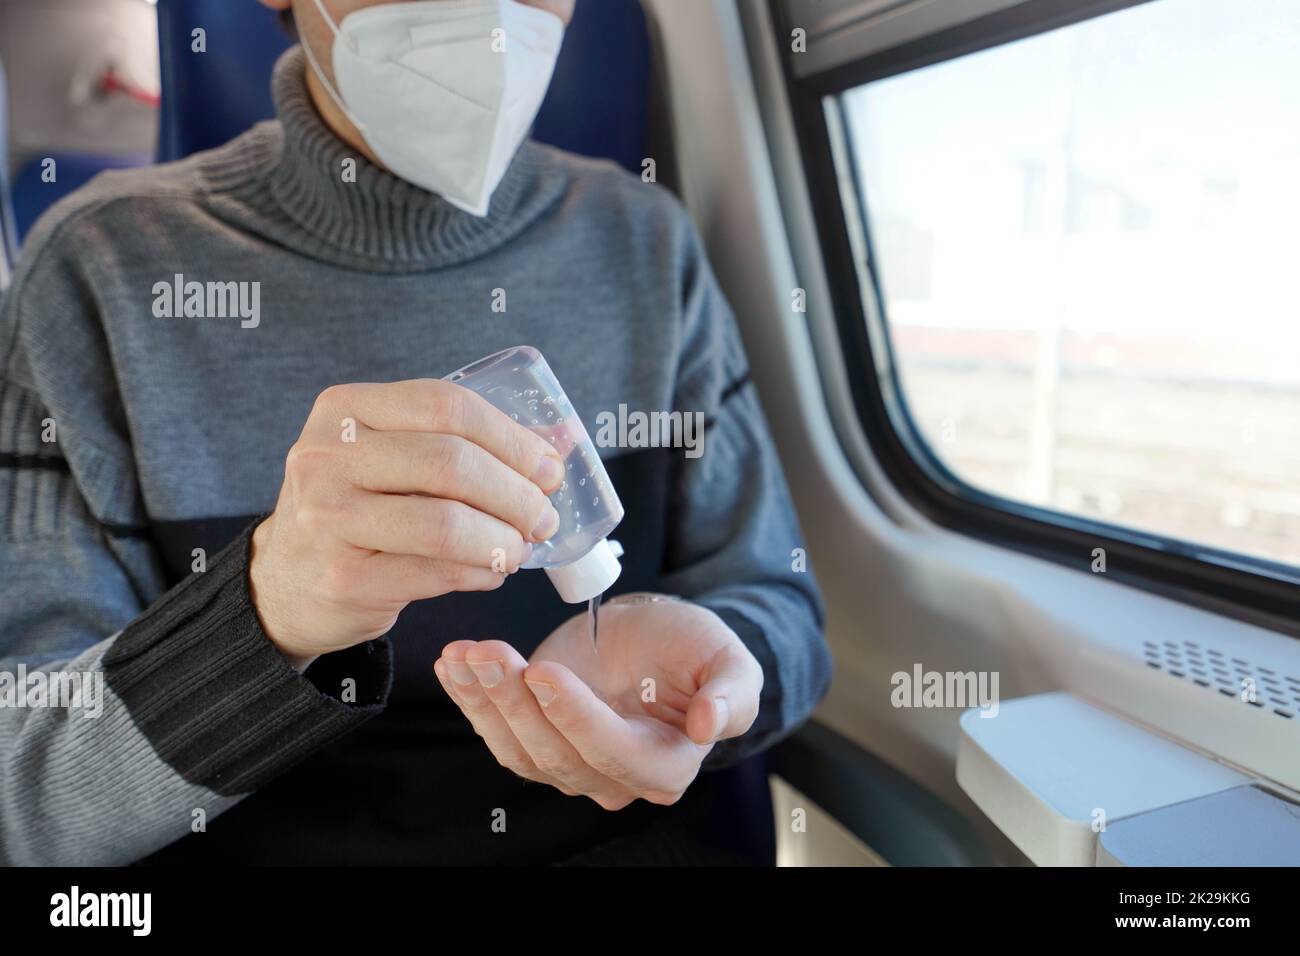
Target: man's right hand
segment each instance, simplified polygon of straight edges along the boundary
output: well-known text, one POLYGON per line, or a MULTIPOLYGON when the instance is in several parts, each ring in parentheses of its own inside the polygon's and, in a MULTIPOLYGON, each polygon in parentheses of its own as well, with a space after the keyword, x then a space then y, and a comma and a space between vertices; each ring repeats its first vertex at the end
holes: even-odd
POLYGON ((293 665, 303 670, 315 657, 384 635, 408 603, 454 591, 493 591, 529 557, 532 544, 548 539, 558 528, 559 516, 547 498, 563 481, 564 466, 553 447, 468 389, 442 380, 417 380, 387 384, 356 384, 331 387, 319 396, 299 438, 286 457, 284 480, 274 512, 254 530, 249 577, 253 600, 266 633, 293 665))

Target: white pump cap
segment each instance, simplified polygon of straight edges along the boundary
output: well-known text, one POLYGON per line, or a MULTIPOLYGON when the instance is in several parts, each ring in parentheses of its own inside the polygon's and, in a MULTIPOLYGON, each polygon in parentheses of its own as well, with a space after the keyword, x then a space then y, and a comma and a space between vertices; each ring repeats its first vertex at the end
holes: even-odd
POLYGON ((623 552, 620 544, 603 539, 584 556, 566 565, 545 568, 546 574, 562 599, 567 603, 575 604, 587 601, 603 593, 615 583, 622 570, 618 558, 623 552))

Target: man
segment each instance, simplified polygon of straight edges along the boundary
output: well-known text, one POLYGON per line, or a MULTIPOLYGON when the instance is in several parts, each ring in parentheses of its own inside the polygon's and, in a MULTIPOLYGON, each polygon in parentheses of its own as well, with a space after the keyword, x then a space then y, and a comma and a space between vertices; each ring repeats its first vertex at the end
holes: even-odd
POLYGON ((804 719, 825 690, 830 670, 814 581, 791 565, 799 534, 732 320, 685 214, 665 192, 613 168, 523 140, 542 97, 574 0, 291 0, 303 44, 283 57, 272 79, 278 117, 216 150, 162 168, 106 175, 50 212, 34 231, 0 315, 0 581, 4 668, 104 674, 102 716, 89 720, 75 708, 0 709, 0 859, 12 863, 428 863, 725 862, 762 860, 743 810, 766 807, 762 779, 745 760, 804 719), (559 522, 549 499, 565 473, 551 446, 442 374, 521 341, 541 349, 592 433, 600 410, 699 412, 708 425, 700 458, 669 448, 602 450, 627 514, 617 533, 625 563, 594 652, 585 625, 536 572, 513 573, 559 522))

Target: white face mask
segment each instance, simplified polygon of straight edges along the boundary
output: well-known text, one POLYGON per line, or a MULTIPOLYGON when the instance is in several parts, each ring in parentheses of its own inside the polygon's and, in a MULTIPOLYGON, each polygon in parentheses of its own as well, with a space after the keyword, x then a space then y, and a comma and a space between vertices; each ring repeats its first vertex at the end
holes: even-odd
POLYGON ((534 121, 549 86, 564 33, 563 21, 555 14, 511 0, 421 0, 380 4, 351 13, 337 26, 320 0, 315 2, 334 32, 333 61, 338 90, 326 79, 307 43, 302 44, 318 77, 382 163, 401 178, 441 196, 459 208, 479 217, 487 215, 490 199, 534 121))

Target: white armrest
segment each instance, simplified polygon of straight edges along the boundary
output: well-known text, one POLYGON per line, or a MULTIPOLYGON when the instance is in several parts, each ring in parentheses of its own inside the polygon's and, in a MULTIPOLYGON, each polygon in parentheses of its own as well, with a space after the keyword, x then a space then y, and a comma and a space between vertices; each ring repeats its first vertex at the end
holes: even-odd
POLYGON ((973 801, 1036 865, 1095 866, 1100 828, 1142 813, 1251 783, 1251 778, 1062 691, 1003 702, 994 717, 982 717, 979 709, 968 710, 961 718, 962 737, 958 752, 957 781, 973 801))

